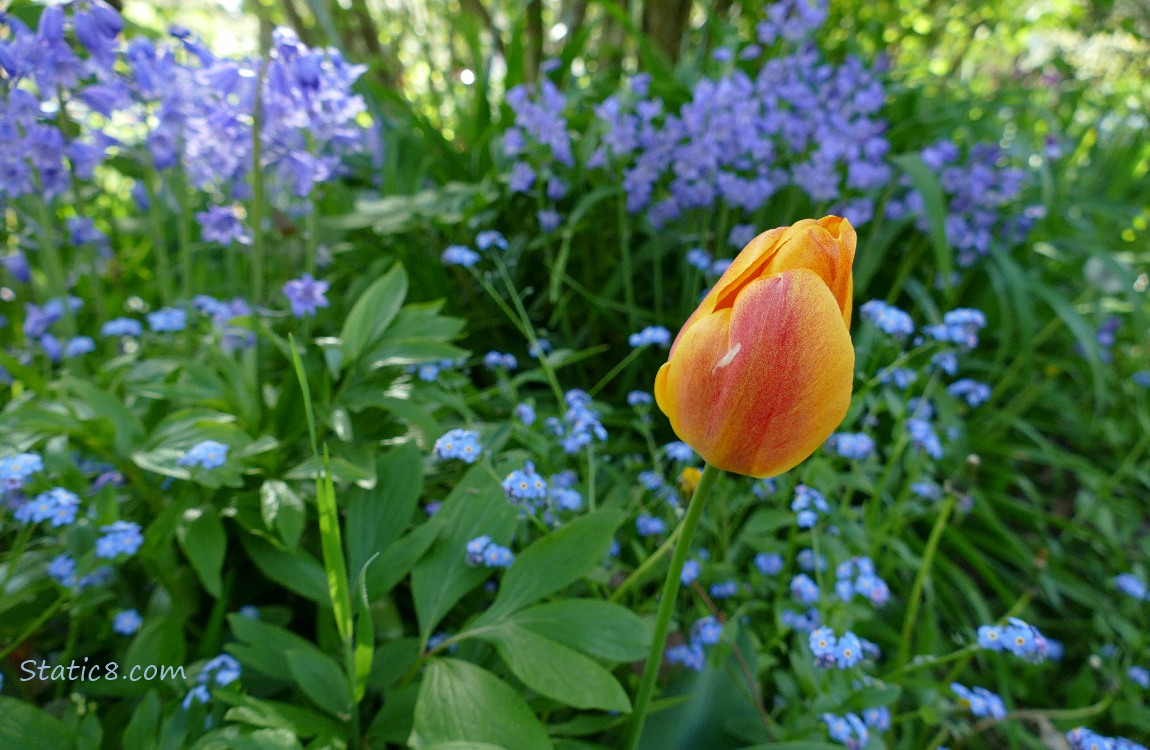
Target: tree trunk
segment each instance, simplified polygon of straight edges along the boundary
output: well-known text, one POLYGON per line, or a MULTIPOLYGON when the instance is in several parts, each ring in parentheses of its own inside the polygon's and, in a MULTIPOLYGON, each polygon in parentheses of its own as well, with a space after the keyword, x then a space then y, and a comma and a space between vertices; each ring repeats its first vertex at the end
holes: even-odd
POLYGON ((677 62, 680 56, 683 37, 689 18, 691 7, 691 0, 647 0, 643 9, 642 26, 644 31, 672 62, 677 62))

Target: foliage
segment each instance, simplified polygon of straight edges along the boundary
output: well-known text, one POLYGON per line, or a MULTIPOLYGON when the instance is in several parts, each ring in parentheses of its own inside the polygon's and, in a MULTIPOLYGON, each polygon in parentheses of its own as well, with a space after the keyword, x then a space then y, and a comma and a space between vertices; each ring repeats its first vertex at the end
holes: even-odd
MULTIPOLYGON (((0 307, 0 746, 58 748, 588 748, 621 746, 651 639, 658 587, 699 476, 699 461, 652 404, 651 381, 678 327, 738 249, 762 230, 835 212, 859 228, 853 331, 857 369, 851 410, 838 431, 808 462, 772 481, 722 475, 690 549, 645 747, 790 748, 1087 747, 1136 747, 1150 735, 1145 691, 1150 423, 1145 180, 1150 153, 1128 76, 1089 86, 1066 71, 1035 93, 1032 73, 1002 76, 989 51, 951 49, 954 12, 914 3, 879 3, 856 16, 824 3, 716 4, 697 28, 650 37, 613 3, 584 4, 582 20, 544 43, 536 26, 575 14, 578 4, 487 16, 472 2, 442 48, 385 50, 370 30, 368 4, 282 3, 293 31, 270 32, 262 56, 226 59, 186 29, 150 39, 97 0, 58 6, 17 3, 0 22, 0 202, 4 259, 0 307), (955 80, 941 82, 922 50, 946 51, 955 80), (421 93, 397 79, 409 69, 432 83, 421 93), (881 28, 896 14, 910 30, 893 40, 881 28)), ((1013 28, 1035 36, 1058 24, 1021 22, 1006 3, 961 5, 1013 28)))

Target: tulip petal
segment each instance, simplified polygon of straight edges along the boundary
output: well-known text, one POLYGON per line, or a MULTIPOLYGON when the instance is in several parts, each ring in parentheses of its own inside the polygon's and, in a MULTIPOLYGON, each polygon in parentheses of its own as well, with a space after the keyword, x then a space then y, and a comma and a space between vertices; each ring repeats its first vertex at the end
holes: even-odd
POLYGON ((679 349, 656 376, 655 395, 677 435, 717 468, 757 477, 778 475, 797 465, 821 445, 842 420, 849 406, 855 355, 838 300, 816 272, 808 269, 793 269, 743 286, 732 308, 721 309, 698 318, 680 333, 679 349))

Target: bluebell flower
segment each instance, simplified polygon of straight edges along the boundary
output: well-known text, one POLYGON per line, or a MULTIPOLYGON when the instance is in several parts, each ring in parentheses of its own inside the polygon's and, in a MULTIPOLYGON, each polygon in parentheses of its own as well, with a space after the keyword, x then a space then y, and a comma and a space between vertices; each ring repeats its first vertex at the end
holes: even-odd
POLYGON ((827 560, 823 555, 816 556, 812 549, 807 548, 802 550, 798 553, 797 558, 800 568, 806 571, 825 570, 827 567, 827 560))
POLYGON ((712 276, 721 276, 728 270, 734 259, 726 258, 721 258, 713 261, 708 271, 712 276))
POLYGON ((720 599, 730 598, 737 595, 739 590, 739 585, 737 581, 729 580, 728 581, 718 582, 711 585, 710 591, 711 598, 720 599))
POLYGON ((71 339, 65 344, 63 355, 66 358, 74 358, 94 351, 96 347, 94 342, 90 337, 84 336, 79 336, 71 339))
POLYGON ((1136 372, 1131 377, 1131 381, 1140 386, 1146 388, 1150 388, 1150 370, 1145 370, 1136 372))
POLYGON ((45 333, 40 338, 39 344, 51 362, 59 362, 63 356, 63 347, 56 336, 50 333, 45 333))
POLYGON ((494 371, 502 369, 509 370, 513 370, 517 368, 518 364, 516 357, 512 354, 508 353, 502 353, 495 351, 490 351, 483 357, 483 363, 486 368, 494 371))
POLYGON ((706 272, 710 269, 712 259, 709 253, 701 248, 693 248, 687 252, 685 257, 687 264, 701 271, 706 272))
POLYGON ((42 337, 54 323, 59 320, 62 314, 62 307, 46 304, 42 307, 32 304, 25 304, 25 318, 22 329, 24 334, 28 339, 42 337))
POLYGON ((639 473, 638 478, 641 485, 648 490, 653 491, 657 490, 665 484, 663 476, 657 472, 653 471, 644 471, 639 473))
POLYGON ((537 418, 535 410, 531 404, 524 402, 520 402, 515 408, 515 412, 516 416, 522 424, 529 427, 533 425, 537 418))
POLYGON ((914 332, 915 328, 912 318, 908 313, 879 299, 873 299, 861 305, 860 312, 864 320, 872 323, 886 334, 900 338, 905 338, 914 332))
POLYGON ((1129 679, 1144 689, 1150 689, 1150 672, 1145 668, 1138 666, 1130 666, 1127 670, 1126 674, 1129 679))
POLYGON ((931 358, 930 363, 948 375, 952 376, 956 374, 958 366, 957 357, 953 352, 947 351, 934 353, 931 358))
POLYGON ((509 246, 507 241, 503 235, 499 232, 494 230, 486 230, 478 233, 475 239, 475 246, 481 251, 486 251, 493 247, 503 250, 507 250, 509 246))
POLYGON ((754 224, 737 224, 730 230, 727 240, 729 245, 737 249, 742 249, 749 244, 760 233, 754 224))
POLYGON ((680 580, 682 585, 686 586, 691 584, 698 579, 701 571, 701 564, 699 560, 693 558, 686 561, 680 576, 680 580))
POLYGON ((564 394, 568 407, 562 420, 555 418, 548 418, 545 422, 553 434, 560 439, 561 445, 566 453, 573 454, 595 441, 606 441, 607 433, 600 420, 600 413, 591 407, 591 397, 579 389, 573 389, 564 394))
POLYGON ((444 250, 440 259, 444 265, 457 265, 465 267, 472 267, 479 261, 480 257, 478 253, 463 245, 451 245, 444 250))
POLYGON ((509 178, 509 189, 513 192, 525 193, 529 191, 535 180, 535 173, 531 166, 525 162, 516 162, 513 166, 509 178))
POLYGON ((827 727, 829 739, 844 744, 849 750, 859 750, 865 746, 869 736, 865 722, 857 714, 851 713, 842 716, 838 716, 828 713, 823 713, 820 718, 827 727))
POLYGON ((465 553, 468 564, 473 566, 480 564, 483 560, 483 552, 492 542, 490 536, 482 535, 467 542, 465 546, 465 553))
POLYGON ((827 446, 842 457, 853 460, 864 460, 874 453, 875 447, 874 439, 864 433, 833 433, 827 442, 827 446))
POLYGON ((166 332, 178 332, 185 329, 187 316, 184 310, 170 307, 166 307, 147 314, 147 318, 149 326, 153 332, 161 333, 166 332))
POLYGON ((821 617, 817 609, 811 608, 806 612, 802 613, 789 610, 784 610, 780 616, 782 625, 803 633, 810 633, 818 627, 821 621, 821 617))
POLYGON ((241 218, 242 209, 238 206, 214 206, 205 211, 196 213, 196 218, 201 226, 201 235, 205 241, 218 243, 222 245, 229 246, 235 243, 247 245, 252 243, 252 237, 245 226, 241 218))
POLYGON ((1119 591, 1135 599, 1142 600, 1147 600, 1147 586, 1142 580, 1130 573, 1124 573, 1116 576, 1114 580, 1119 591))
POLYGON ((528 460, 523 469, 517 469, 508 474, 501 484, 509 500, 515 504, 525 503, 533 506, 535 501, 545 499, 547 491, 547 482, 535 471, 533 463, 528 460))
POLYGON ((137 320, 125 317, 121 317, 105 322, 101 328, 101 335, 106 337, 109 336, 129 336, 138 337, 142 335, 143 331, 142 324, 137 320))
POLYGON ((696 621, 691 628, 691 641, 705 646, 715 644, 719 642, 723 629, 723 623, 719 622, 714 616, 706 616, 696 621))
POLYGON ((675 441, 665 445, 664 450, 668 458, 673 461, 682 462, 689 462, 695 460, 695 453, 693 449, 685 443, 680 441, 675 441))
POLYGON ((664 655, 664 659, 668 665, 679 664, 695 671, 701 671, 705 664, 705 653, 701 644, 695 643, 686 643, 667 648, 664 655))
POLYGON ((133 522, 118 521, 100 528, 101 535, 96 542, 95 556, 99 558, 114 558, 124 555, 133 555, 143 543, 143 538, 140 526, 133 522))
POLYGON ((884 384, 893 384, 901 390, 905 390, 917 380, 918 376, 918 371, 905 367, 885 368, 879 377, 879 381, 884 384))
POLYGON ((178 465, 188 467, 197 467, 207 470, 218 468, 226 465, 229 446, 214 440, 205 440, 197 443, 187 450, 177 461, 178 465))
POLYGON ((626 399, 629 406, 634 407, 646 406, 653 403, 653 397, 649 392, 635 390, 628 393, 626 399))
POLYGON ((15 455, 0 457, 0 494, 17 491, 23 487, 29 477, 43 470, 44 466, 42 457, 33 453, 21 453, 15 455))
POLYGON ((1072 750, 1148 750, 1145 746, 1121 737, 1109 737, 1098 734, 1084 727, 1077 727, 1066 733, 1066 739, 1070 743, 1072 750))
POLYGON ((782 571, 784 565, 784 561, 782 555, 777 553, 757 553, 753 559, 754 566, 764 575, 771 576, 776 575, 782 571))
POLYGON ((24 254, 18 251, 0 258, 0 262, 9 274, 17 281, 21 283, 29 283, 32 277, 30 267, 24 254))
POLYGON ((555 209, 545 209, 538 212, 536 216, 540 225, 540 229, 545 233, 556 231, 562 222, 562 217, 555 209))
POLYGON ((942 444, 929 422, 923 419, 913 418, 906 421, 906 425, 912 445, 925 451, 928 455, 937 460, 942 458, 943 454, 942 444))
POLYGON ((47 575, 62 585, 70 588, 76 584, 76 578, 75 574, 76 564, 75 560, 66 554, 60 554, 53 558, 46 569, 47 575))
POLYGON ((483 553, 483 562, 486 567, 493 568, 507 568, 511 566, 516 556, 507 548, 493 543, 487 546, 483 553))
POLYGON ((864 710, 862 715, 864 723, 871 728, 883 732, 889 730, 891 726, 891 717, 889 708, 882 706, 869 708, 864 710))
POLYGON ((777 488, 775 480, 770 478, 756 480, 752 485, 752 494, 759 499, 764 499, 772 495, 776 492, 777 488))
POLYGON ((307 316, 314 316, 318 308, 326 308, 330 304, 325 295, 329 288, 329 282, 314 279, 310 274, 305 273, 299 279, 291 280, 285 283, 282 289, 283 294, 288 298, 293 316, 300 318, 307 316))
POLYGON ((981 687, 968 688, 958 683, 951 683, 950 688, 958 697, 960 705, 964 705, 970 708, 972 714, 977 717, 992 717, 996 719, 1003 719, 1006 715, 1006 708, 1000 696, 981 687))
POLYGON ((142 618, 136 609, 127 609, 119 612, 114 616, 112 627, 113 631, 124 636, 130 636, 136 633, 142 625, 142 618))
POLYGON ((641 514, 636 519, 636 527, 638 535, 642 537, 657 535, 662 535, 665 531, 665 524, 663 520, 646 514, 641 514))
POLYGON ((669 330, 661 326, 649 326, 629 336, 629 344, 634 348, 650 345, 655 345, 665 347, 669 346, 671 342, 671 335, 669 330))
POLYGON ((818 601, 820 594, 817 584, 806 573, 800 573, 793 578, 790 584, 790 588, 792 595, 798 603, 807 604, 813 604, 818 601))
POLYGON ((433 450, 438 459, 458 459, 470 464, 478 458, 482 451, 479 441, 479 434, 474 431, 456 428, 449 431, 435 441, 433 450))
POLYGON ((965 400, 970 407, 977 407, 989 400, 991 393, 990 386, 965 378, 954 382, 946 390, 951 396, 965 400))

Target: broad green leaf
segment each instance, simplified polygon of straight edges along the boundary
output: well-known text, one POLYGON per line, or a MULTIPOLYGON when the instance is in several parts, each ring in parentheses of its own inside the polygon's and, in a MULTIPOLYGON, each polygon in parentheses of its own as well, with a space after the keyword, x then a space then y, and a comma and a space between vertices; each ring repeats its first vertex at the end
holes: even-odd
POLYGON ((501 486, 482 466, 473 466, 443 502, 434 519, 441 531, 425 555, 412 570, 413 597, 420 630, 421 641, 425 643, 443 617, 466 593, 476 587, 491 575, 490 569, 469 566, 464 556, 467 541, 486 534, 499 544, 508 544, 516 524, 518 510, 508 502, 501 486))
POLYGON ((490 622, 530 604, 573 583, 602 561, 607 554, 615 531, 622 522, 624 513, 614 508, 606 508, 579 518, 534 542, 520 553, 504 577, 494 602, 476 624, 490 622))
POLYGON ((29 703, 0 695, 0 747, 24 750, 73 750, 75 746, 76 736, 63 722, 29 703))
POLYGON ((240 727, 230 726, 209 732, 191 746, 191 750, 303 750, 302 746, 289 730, 268 728, 249 731, 240 727))
POLYGON ((610 672, 593 660, 562 644, 529 630, 507 623, 502 623, 494 629, 477 631, 477 637, 494 643, 500 656, 514 675, 530 688, 540 694, 576 708, 624 712, 630 712, 631 704, 623 688, 610 672))
POLYGON ((370 601, 375 601, 385 595, 409 573, 413 567, 424 555, 436 539, 442 527, 442 522, 432 518, 392 544, 387 549, 367 570, 365 577, 370 601))
POLYGON ((515 750, 552 750, 546 730, 518 692, 487 671, 470 663, 453 659, 431 659, 427 666, 414 711, 414 722, 409 744, 412 748, 428 748, 440 743, 456 741, 477 741, 515 750))
POLYGON ((214 509, 192 509, 185 512, 177 533, 178 541, 185 554, 207 591, 215 598, 219 598, 222 593, 221 571, 226 551, 226 535, 222 522, 214 509))
POLYGON ((314 650, 319 656, 323 655, 311 642, 292 632, 272 624, 238 614, 231 614, 227 618, 232 631, 240 643, 228 644, 228 650, 236 656, 245 667, 250 667, 271 677, 291 681, 292 673, 282 656, 289 650, 301 651, 314 650))
POLYGON ((290 649, 284 654, 290 671, 298 688, 318 706, 340 720, 349 720, 352 706, 352 695, 347 676, 334 659, 321 652, 309 644, 308 649, 290 649))
POLYGON ((269 579, 302 596, 325 606, 329 605, 324 568, 307 552, 301 548, 290 551, 282 550, 255 536, 247 535, 240 538, 248 556, 269 579))
MULTIPOLYGON (((326 716, 292 704, 255 698, 250 696, 239 694, 229 695, 221 699, 233 704, 225 715, 225 720, 257 727, 289 730, 293 735, 303 738, 311 737, 322 733, 331 734, 340 732, 343 725, 326 716)), ((133 748, 136 746, 127 744, 124 746, 133 748)), ((280 652, 280 661, 284 660, 280 652)))
POLYGON ((261 516, 269 530, 274 530, 289 549, 295 548, 298 544, 306 519, 306 510, 303 500, 290 487, 287 483, 280 480, 267 480, 261 486, 259 495, 261 516))
POLYGON ((156 690, 149 690, 134 712, 121 737, 121 746, 140 750, 152 750, 155 746, 155 740, 159 727, 161 704, 156 690))
POLYGON ((349 569, 357 572, 373 554, 382 553, 403 533, 409 523, 422 491, 423 482, 421 453, 415 443, 406 443, 393 449, 380 458, 376 466, 376 486, 371 490, 356 488, 349 491, 346 527, 349 569))
POLYGON ((402 266, 397 263, 392 269, 375 281, 358 299, 348 314, 341 332, 343 363, 354 363, 376 343, 399 312, 407 293, 407 276, 402 266))
POLYGON ((951 285, 951 276, 954 264, 945 226, 947 212, 944 194, 936 176, 922 160, 917 153, 894 155, 889 159, 900 167, 910 180, 913 187, 922 197, 927 219, 930 227, 931 244, 935 255, 936 269, 948 290, 951 285))
POLYGON ((616 662, 627 662, 642 659, 647 653, 652 635, 650 625, 626 607, 606 601, 588 599, 584 600, 560 600, 529 607, 510 616, 508 621, 517 626, 547 637, 595 657, 616 662))

